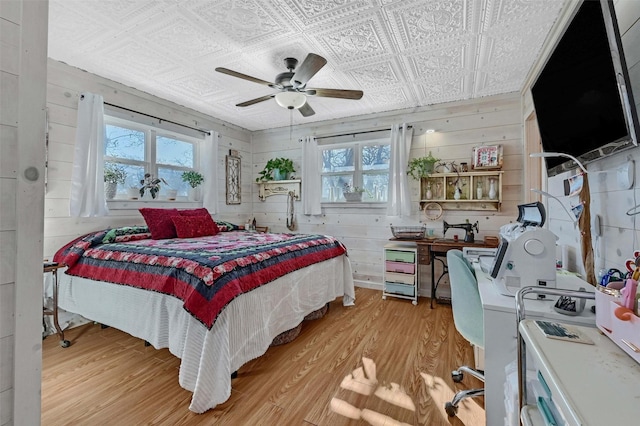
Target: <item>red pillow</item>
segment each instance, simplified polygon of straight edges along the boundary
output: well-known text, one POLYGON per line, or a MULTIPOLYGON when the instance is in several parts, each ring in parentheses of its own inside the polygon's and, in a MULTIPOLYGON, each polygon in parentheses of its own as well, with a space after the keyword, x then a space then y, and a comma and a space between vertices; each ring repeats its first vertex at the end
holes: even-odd
POLYGON ((209 211, 205 208, 197 208, 195 209, 190 209, 180 210, 178 211, 181 216, 198 216, 205 215, 210 216, 210 215, 209 211))
POLYGON ((209 214, 205 215, 183 216, 171 216, 178 238, 191 238, 216 235, 219 231, 218 227, 209 214))
POLYGON ((174 238, 177 236, 175 227, 171 219, 172 216, 178 216, 179 214, 177 209, 140 208, 139 210, 143 217, 151 234, 152 239, 163 239, 174 238))

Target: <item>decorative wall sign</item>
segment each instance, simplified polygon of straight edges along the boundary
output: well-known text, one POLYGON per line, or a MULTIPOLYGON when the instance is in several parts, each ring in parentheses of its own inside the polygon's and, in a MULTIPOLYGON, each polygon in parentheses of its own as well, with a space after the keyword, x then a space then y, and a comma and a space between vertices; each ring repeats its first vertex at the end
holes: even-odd
POLYGON ((237 151, 233 150, 230 150, 230 155, 226 155, 226 204, 229 205, 241 204, 241 159, 237 151))
POLYGON ((492 146, 484 146, 474 147, 473 152, 473 165, 475 169, 498 169, 502 167, 502 149, 501 145, 496 145, 492 146))

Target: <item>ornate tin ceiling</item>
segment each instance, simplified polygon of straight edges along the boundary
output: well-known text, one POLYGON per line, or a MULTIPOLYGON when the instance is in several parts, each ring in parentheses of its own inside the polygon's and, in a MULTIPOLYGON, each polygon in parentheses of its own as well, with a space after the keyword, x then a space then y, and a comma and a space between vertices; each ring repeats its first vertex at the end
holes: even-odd
POLYGON ((563 4, 562 0, 188 0, 50 0, 49 39, 49 57, 216 117, 250 130, 289 126, 291 113, 270 100, 242 108, 234 104, 277 92, 269 87, 215 72, 215 67, 223 67, 272 82, 277 74, 286 71, 283 58, 291 56, 302 62, 309 51, 325 57, 329 62, 311 80, 308 87, 364 90, 364 97, 360 100, 309 97, 309 103, 317 114, 307 118, 294 111, 293 124, 353 116, 505 93, 519 90, 563 4))

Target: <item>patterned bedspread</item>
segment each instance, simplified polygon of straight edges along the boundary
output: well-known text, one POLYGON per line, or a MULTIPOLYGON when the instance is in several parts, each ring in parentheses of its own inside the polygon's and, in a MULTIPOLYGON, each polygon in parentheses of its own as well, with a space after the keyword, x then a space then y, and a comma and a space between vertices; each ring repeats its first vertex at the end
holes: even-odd
POLYGON ((346 248, 333 237, 321 235, 253 233, 242 231, 221 232, 214 236, 184 239, 151 240, 147 227, 133 227, 100 231, 86 235, 68 244, 56 253, 54 260, 68 265, 67 274, 86 278, 131 286, 170 295, 182 300, 184 309, 210 329, 220 313, 235 297, 272 281, 291 272, 346 253, 346 248))

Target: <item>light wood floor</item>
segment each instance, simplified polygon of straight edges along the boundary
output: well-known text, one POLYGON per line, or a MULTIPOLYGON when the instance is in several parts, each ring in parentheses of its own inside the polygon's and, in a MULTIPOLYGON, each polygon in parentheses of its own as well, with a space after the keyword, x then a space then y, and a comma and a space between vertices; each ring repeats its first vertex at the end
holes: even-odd
POLYGON ((270 348, 266 354, 242 367, 237 378, 232 381, 232 395, 228 401, 201 415, 188 411, 191 394, 178 385, 179 360, 164 349, 145 347, 142 341, 112 328, 101 329, 99 325, 90 324, 70 330, 64 335, 73 342, 69 348, 61 349, 54 334, 43 341, 42 425, 316 425, 381 425, 384 418, 389 421, 384 425, 485 425, 483 401, 475 399, 463 403, 456 418, 449 419, 443 408, 444 402, 450 400, 455 390, 483 385, 470 376, 458 385, 451 380, 450 371, 461 364, 473 365, 472 348, 455 330, 450 306, 439 305, 432 311, 426 298, 414 307, 409 301, 390 298, 383 302, 380 291, 356 288, 356 307, 343 307, 340 300, 332 302, 326 317, 304 323, 300 336, 291 343, 270 348), (355 392, 350 384, 371 384, 364 389, 377 392, 366 395, 355 392), (361 380, 342 380, 353 374, 361 380), (349 411, 357 420, 344 417, 349 411), (360 374, 366 362, 366 374, 360 374))

